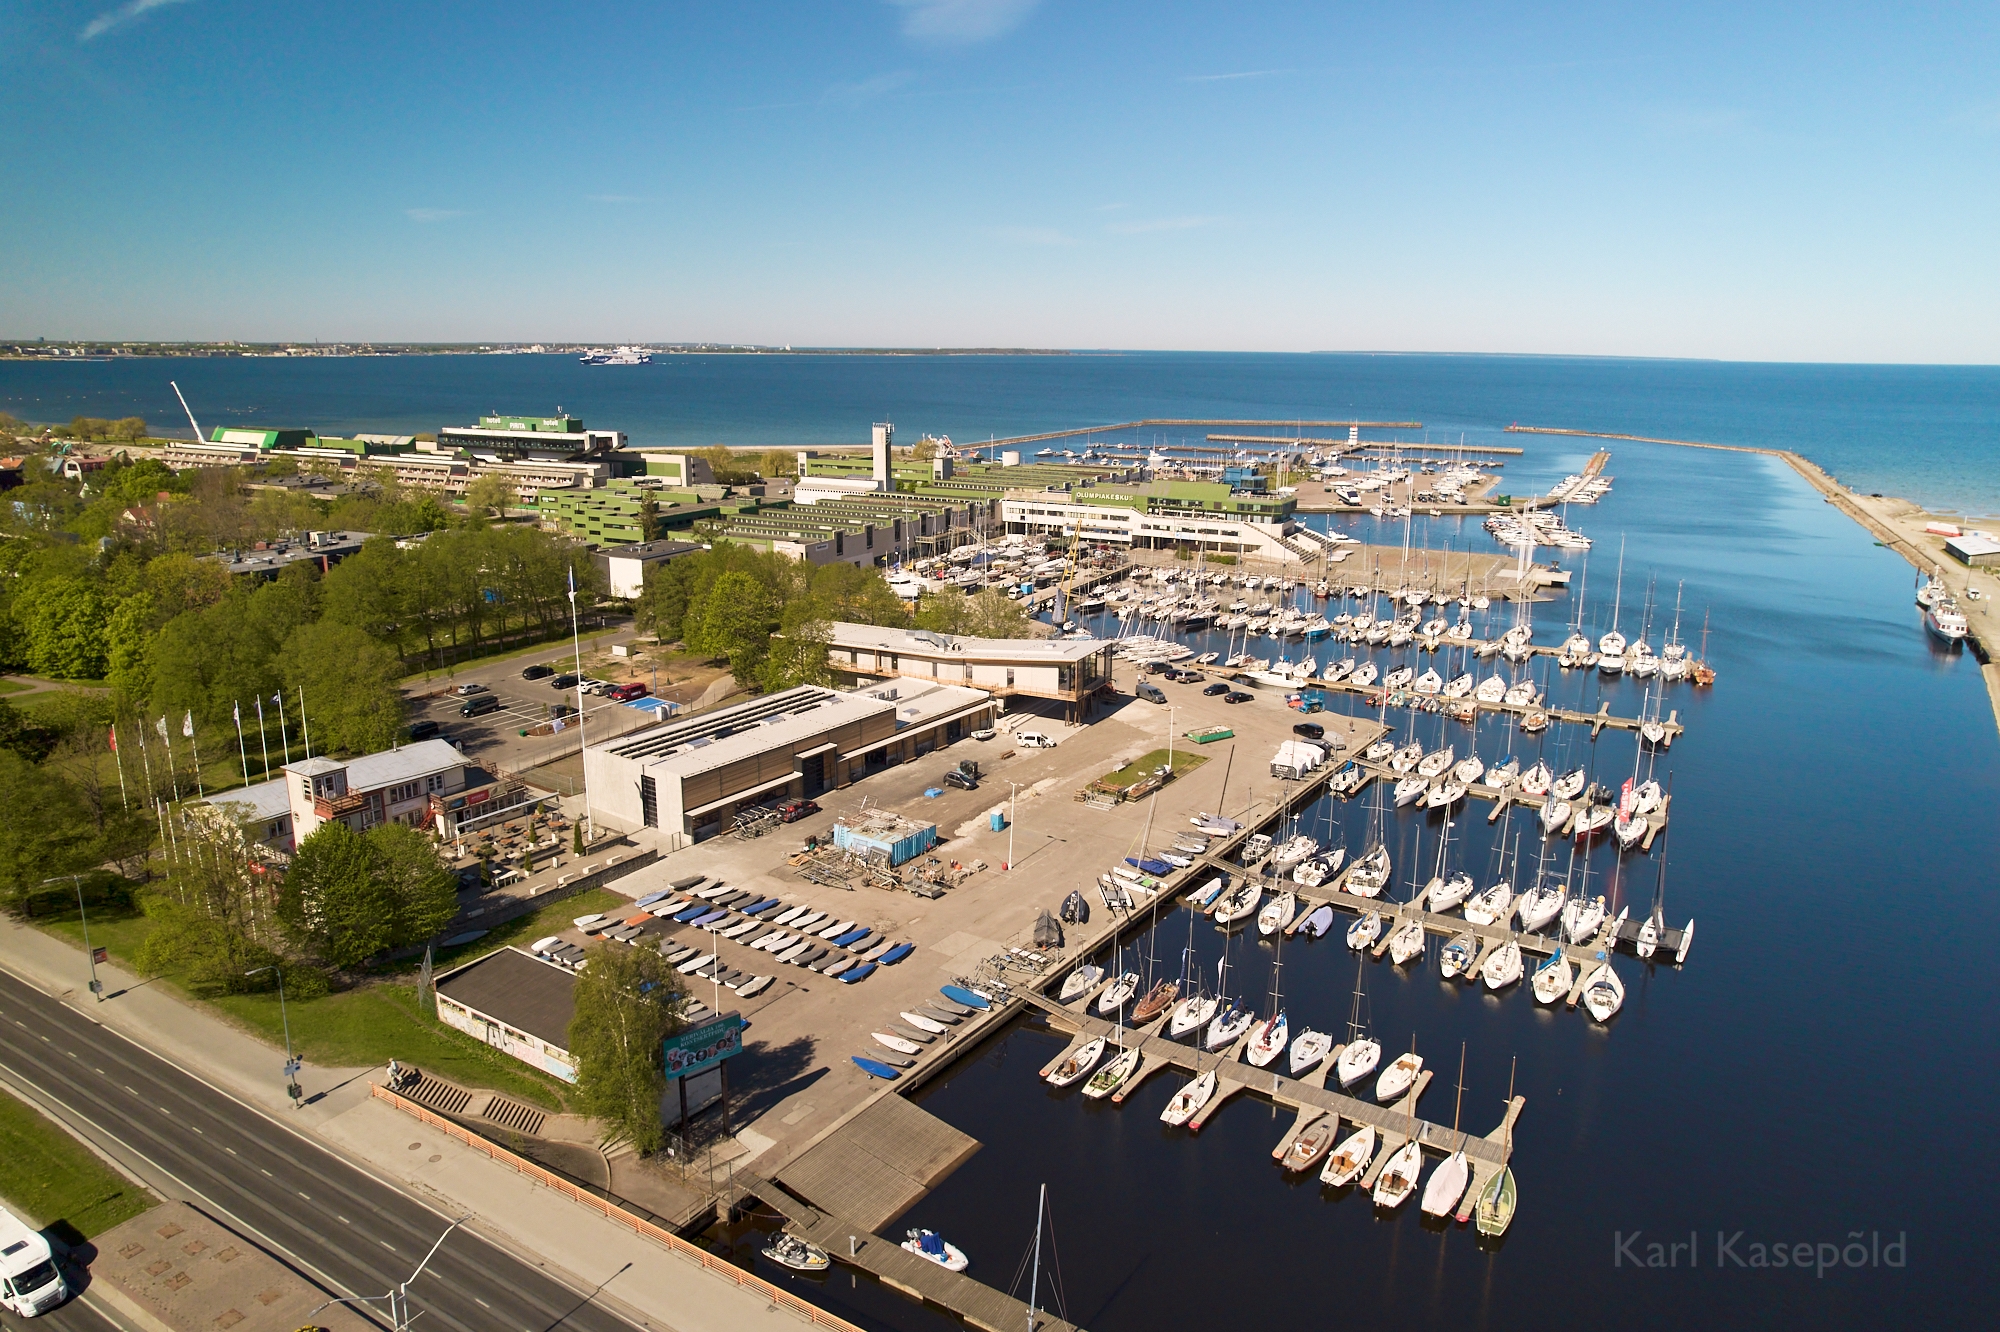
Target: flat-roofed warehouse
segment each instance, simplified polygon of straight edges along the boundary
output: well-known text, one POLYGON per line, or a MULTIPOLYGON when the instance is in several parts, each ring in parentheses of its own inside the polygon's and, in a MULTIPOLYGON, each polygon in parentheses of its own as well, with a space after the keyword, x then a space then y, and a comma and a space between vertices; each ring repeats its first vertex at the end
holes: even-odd
POLYGON ((674 850, 727 829, 743 806, 790 798, 812 798, 897 763, 911 761, 992 723, 995 703, 987 692, 946 683, 910 679, 850 694, 807 684, 727 708, 646 728, 587 750, 584 759, 592 811, 605 825, 628 832, 648 827, 661 829, 660 850, 674 850))
POLYGON ((863 682, 898 678, 928 680, 986 690, 1003 697, 1017 694, 1062 701, 1070 721, 1083 721, 1097 692, 1110 690, 1115 643, 1094 639, 987 639, 841 622, 832 624, 828 661, 835 673, 863 682))
POLYGON ((577 1080, 575 1061, 566 1047, 568 1026, 575 1010, 575 975, 510 945, 438 976, 436 986, 439 1019, 485 1043, 572 1083, 577 1080))

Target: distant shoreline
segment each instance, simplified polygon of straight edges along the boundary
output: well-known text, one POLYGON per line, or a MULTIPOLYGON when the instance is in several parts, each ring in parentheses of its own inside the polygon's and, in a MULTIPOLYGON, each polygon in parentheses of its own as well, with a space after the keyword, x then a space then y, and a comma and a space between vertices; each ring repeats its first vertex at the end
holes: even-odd
MULTIPOLYGON (((402 356, 436 356, 575 355, 600 348, 602 344, 552 345, 548 344, 300 343, 141 343, 81 341, 49 345, 78 350, 59 352, 22 350, 28 343, 0 344, 0 360, 39 364, 85 364, 147 359, 187 360, 192 359, 371 359, 402 356)), ((745 356, 994 356, 1061 357, 1123 353, 1039 348, 976 347, 944 348, 871 348, 730 346, 638 343, 629 345, 656 356, 734 355, 745 356)))

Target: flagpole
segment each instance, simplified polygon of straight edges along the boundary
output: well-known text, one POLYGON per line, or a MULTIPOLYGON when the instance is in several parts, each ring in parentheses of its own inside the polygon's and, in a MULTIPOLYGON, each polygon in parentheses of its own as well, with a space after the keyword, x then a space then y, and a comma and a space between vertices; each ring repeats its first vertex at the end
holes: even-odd
POLYGON ((129 801, 127 797, 126 784, 122 768, 122 757, 119 753, 117 742, 115 720, 110 724, 109 735, 109 743, 117 768, 121 791, 121 807, 129 812, 129 801))
POLYGON ((203 789, 199 763, 198 743, 196 737, 190 709, 186 712, 182 731, 184 738, 188 739, 193 750, 194 762, 194 775, 197 783, 198 797, 205 800, 205 790, 203 789))
POLYGON ((166 746, 170 773, 170 783, 174 803, 179 801, 177 772, 172 755, 170 731, 164 714, 158 720, 156 728, 166 746))
POLYGON ((147 727, 141 714, 138 731, 142 754, 142 765, 146 779, 148 798, 155 804, 157 813, 157 793, 155 784, 150 772, 149 750, 144 738, 147 727))
POLYGON ((258 714, 260 733, 260 747, 262 754, 262 773, 267 779, 269 770, 268 743, 266 732, 264 715, 261 709, 261 693, 255 699, 258 714))
POLYGON ((233 715, 239 738, 239 749, 245 786, 249 786, 249 779, 247 767, 247 755, 241 722, 240 711, 240 701, 233 701, 233 715))
POLYGON ((305 757, 310 760, 311 752, 309 722, 303 692, 303 685, 298 686, 299 703, 301 711, 303 740, 305 749, 305 757))
POLYGON ((282 689, 274 694, 274 700, 278 705, 281 718, 281 738, 283 742, 284 756, 286 764, 290 764, 288 724, 286 720, 282 699, 282 689))
POLYGON ((589 837, 594 839, 595 833, 594 811, 591 803, 588 782, 587 749, 587 735, 584 723, 583 680, 580 652, 580 636, 573 563, 568 569, 568 597, 572 613, 573 645, 575 664, 577 707, 577 721, 579 732, 579 758, 583 765, 583 791, 585 802, 585 824, 589 831, 589 837))

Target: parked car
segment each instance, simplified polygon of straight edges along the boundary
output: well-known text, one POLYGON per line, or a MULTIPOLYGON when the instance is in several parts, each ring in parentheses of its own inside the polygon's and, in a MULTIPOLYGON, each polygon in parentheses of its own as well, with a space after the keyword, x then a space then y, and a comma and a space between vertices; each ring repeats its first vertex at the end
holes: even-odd
POLYGON ((1165 704, 1168 700, 1164 692, 1155 684, 1142 680, 1135 685, 1134 693, 1138 699, 1158 704, 1165 704))
POLYGON ((649 686, 640 682, 630 682, 615 686, 607 691, 607 696, 618 701, 625 702, 648 696, 650 692, 649 686))
POLYGON ((1212 697, 1229 694, 1231 690, 1230 686, 1226 683, 1218 681, 1210 684, 1203 689, 1203 695, 1212 697))
POLYGON ((565 673, 556 676, 550 680, 551 687, 558 690, 573 688, 578 684, 580 678, 573 674, 565 673))
POLYGON ((1145 663, 1145 672, 1149 674, 1160 674, 1167 673, 1172 669, 1168 663, 1157 661, 1145 663))
POLYGON ((467 697, 487 692, 487 686, 476 683, 465 683, 457 686, 454 691, 458 696, 467 697))
POLYGON ((435 738, 439 735, 441 727, 437 721, 429 719, 421 719, 410 724, 408 731, 409 740, 413 743, 435 738))
POLYGON ((1304 738, 1315 741, 1323 739, 1325 734, 1325 727, 1319 723, 1301 722, 1293 726, 1293 733, 1304 738))
POLYGON ((942 780, 945 784, 969 791, 977 790, 978 784, 975 779, 958 769, 954 768, 946 770, 942 776, 942 780))
POLYGON ((554 668, 544 664, 534 664, 523 669, 521 675, 524 680, 535 680, 547 678, 555 673, 554 668))
POLYGON ((1045 734, 1031 731, 1025 731, 1017 734, 1015 740, 1021 747, 1039 749, 1056 747, 1057 742, 1045 734))
POLYGON ((1231 690, 1224 695, 1224 702, 1230 704, 1239 704, 1251 701, 1254 696, 1246 691, 1231 690))
POLYGON ((789 801, 777 806, 776 811, 781 821, 788 824, 821 811, 816 801, 807 799, 789 801))
POLYGON ((474 717, 498 711, 502 705, 500 698, 495 694, 487 693, 469 698, 459 709, 459 714, 463 717, 474 717))
POLYGON ((1168 680, 1177 683, 1201 683, 1206 677, 1202 672, 1183 669, 1168 672, 1168 680))

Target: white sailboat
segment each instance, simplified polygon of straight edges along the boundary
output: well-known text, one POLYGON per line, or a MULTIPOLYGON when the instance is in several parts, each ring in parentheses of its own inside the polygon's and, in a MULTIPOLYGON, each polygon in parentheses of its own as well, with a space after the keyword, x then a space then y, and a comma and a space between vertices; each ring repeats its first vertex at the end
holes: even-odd
POLYGON ((1517 940, 1511 938, 1490 954, 1483 968, 1483 979, 1488 989, 1496 991, 1519 981, 1523 973, 1523 962, 1522 951, 1517 940))
POLYGON ((1440 954, 1440 968, 1443 978, 1452 979, 1468 971, 1476 959, 1478 950, 1477 939, 1469 932, 1461 932, 1445 945, 1440 954))
POLYGON ((1189 1082, 1172 1098, 1160 1116, 1162 1122, 1172 1126, 1183 1126, 1204 1108, 1213 1095, 1218 1080, 1215 1069, 1210 1069, 1189 1082))
MULTIPOLYGON (((1434 1169, 1424 1189, 1420 1205, 1424 1213, 1433 1216, 1447 1216, 1456 1208, 1470 1180, 1470 1168, 1464 1151, 1465 1139, 1462 1135, 1459 1147, 1434 1169)), ((1463 1090, 1464 1046, 1462 1045, 1460 1075, 1454 1113, 1454 1134, 1459 1133, 1459 1121, 1463 1090)))
POLYGON ((1058 994, 1058 1001, 1066 1005, 1081 997, 1104 976, 1104 968, 1093 965, 1085 965, 1075 969, 1065 980, 1058 994))
POLYGON ((1421 1147, 1417 1140, 1411 1139, 1391 1157, 1378 1178, 1373 1193, 1373 1200, 1378 1207, 1393 1209, 1405 1202, 1415 1191, 1422 1168, 1421 1147))
POLYGON ((1304 1076, 1320 1063, 1332 1049, 1332 1038, 1330 1034, 1307 1029, 1291 1042, 1288 1056, 1291 1075, 1296 1078, 1304 1076))
POLYGON ((1264 905, 1257 919, 1257 927, 1262 935, 1269 936, 1287 928, 1291 924, 1297 910, 1297 898, 1292 891, 1286 890, 1279 893, 1264 905))
POLYGON ((1531 988, 1537 1001, 1543 1004, 1552 1004, 1566 996, 1574 981, 1574 968, 1559 945, 1555 953, 1537 966, 1533 974, 1531 988))
POLYGON ((1389 1103, 1404 1095, 1410 1088, 1422 1070, 1423 1058, 1412 1050, 1398 1057, 1378 1078, 1375 1089, 1375 1097, 1378 1102, 1389 1103))
POLYGON ((1350 1087, 1373 1072, 1379 1063, 1381 1048, 1379 1042, 1368 1036, 1361 1020, 1361 1006, 1363 998, 1362 975, 1365 959, 1358 957, 1356 985, 1348 1030, 1348 1038, 1336 1059, 1336 1076, 1342 1088, 1350 1087))
POLYGON ((1054 1087, 1067 1087, 1082 1078, 1092 1070, 1102 1056, 1107 1044, 1106 1037, 1097 1037, 1085 1044, 1046 1075, 1046 1080, 1054 1087))
POLYGON ((1588 1010, 1597 1021, 1606 1022, 1622 1008, 1625 993, 1623 983, 1607 959, 1599 964, 1586 981, 1583 990, 1583 1000, 1588 1010))
POLYGON ((1321 1183, 1341 1188, 1359 1178, 1371 1163, 1378 1141, 1378 1133, 1374 1125, 1364 1125, 1345 1140, 1328 1157, 1320 1175, 1321 1183))
POLYGON ((1347 930, 1347 944, 1358 951, 1364 951, 1372 946, 1379 939, 1383 925, 1383 919, 1380 911, 1368 910, 1359 914, 1347 930))

